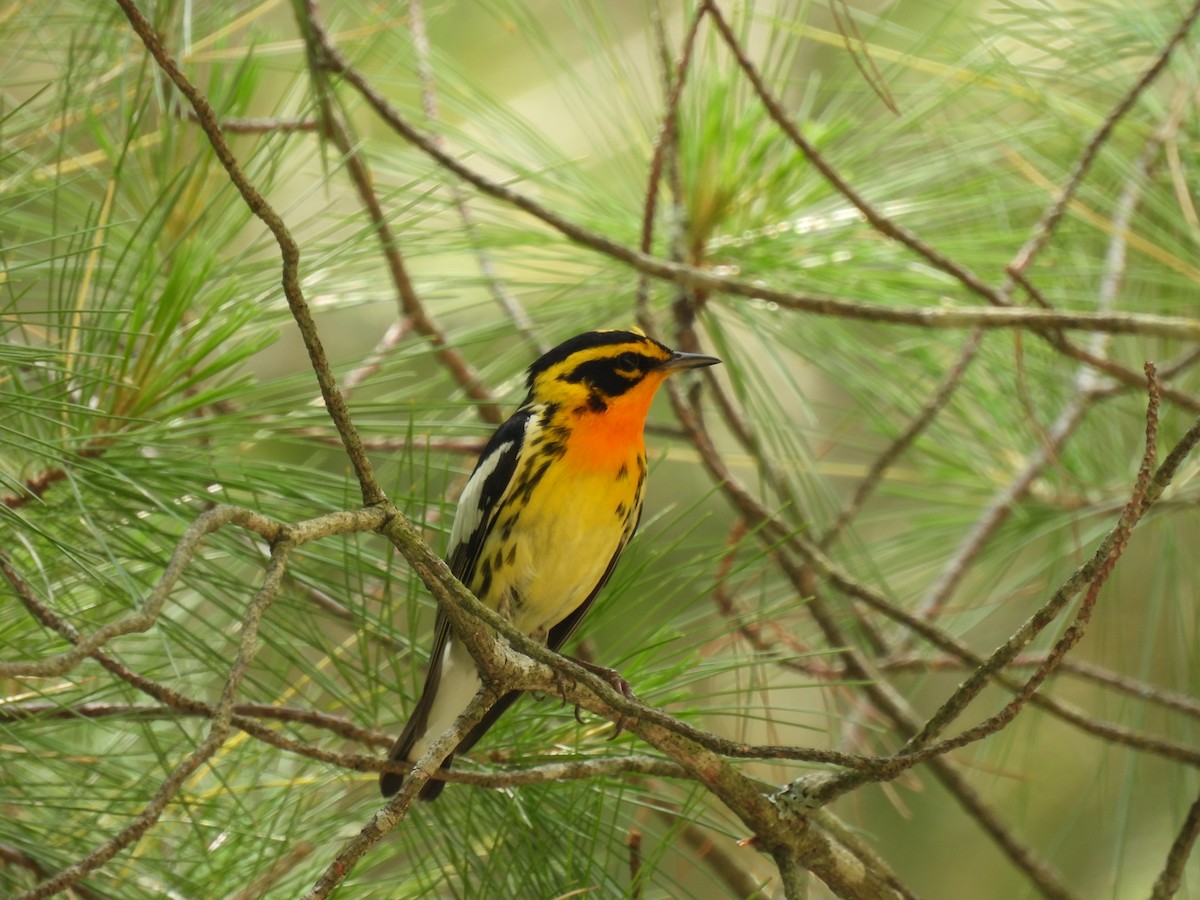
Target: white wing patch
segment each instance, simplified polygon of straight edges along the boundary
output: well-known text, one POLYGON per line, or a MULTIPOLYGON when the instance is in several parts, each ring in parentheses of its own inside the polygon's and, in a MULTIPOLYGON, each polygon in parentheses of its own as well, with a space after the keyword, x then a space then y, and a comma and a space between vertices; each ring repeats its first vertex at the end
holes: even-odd
POLYGON ((452 528, 446 559, 451 558, 460 545, 467 541, 481 523, 484 513, 481 502, 484 483, 495 470, 504 456, 512 450, 515 442, 509 441, 501 444, 495 448, 494 452, 480 462, 468 482, 460 498, 452 528))

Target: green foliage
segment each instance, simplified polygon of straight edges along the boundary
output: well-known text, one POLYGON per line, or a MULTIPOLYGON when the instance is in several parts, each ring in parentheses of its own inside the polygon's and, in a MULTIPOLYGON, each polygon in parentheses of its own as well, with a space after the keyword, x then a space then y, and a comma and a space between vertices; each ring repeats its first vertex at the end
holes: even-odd
MULTIPOLYGON (((283 297, 277 247, 230 182, 196 121, 113 4, 16 4, 0 31, 0 548, 38 599, 85 634, 134 610, 159 579, 185 527, 211 503, 237 503, 287 523, 358 505, 360 497, 283 297)), ((902 113, 890 115, 851 61, 821 4, 720 3, 800 130, 877 210, 995 285, 1091 138, 1176 27, 1180 9, 1130 4, 923 4, 852 13, 902 113)), ((461 159, 571 220, 629 247, 638 244, 649 161, 663 119, 666 80, 648 6, 580 1, 560 4, 437 4, 428 9, 430 56, 413 46, 409 5, 325 4, 328 31, 398 108, 461 159), (440 116, 421 112, 424 64, 432 69, 440 116)), ((694 724, 745 741, 890 754, 908 737, 874 710, 839 662, 770 547, 746 532, 688 443, 652 429, 654 465, 644 527, 585 628, 588 653, 621 669, 641 698, 694 724)), ((774 892, 779 876, 755 850, 735 847, 747 827, 693 784, 631 775, 496 790, 451 785, 437 804, 418 808, 347 876, 345 897, 735 896, 696 834, 774 892), (630 832, 644 833, 640 874, 630 876, 630 832)), ((923 409, 967 342, 966 331, 895 327, 712 292, 698 298, 700 335, 725 361, 720 378, 754 438, 741 444, 714 402, 704 404, 726 464, 793 533, 821 539, 874 461, 923 409)), ((702 23, 679 106, 677 172, 663 172, 654 253, 781 288, 891 307, 982 306, 962 283, 868 224, 773 122, 715 30, 702 23)), ((350 406, 386 492, 440 549, 471 457, 438 442, 486 438, 489 428, 430 340, 414 332, 372 354, 398 313, 395 284, 336 146, 309 130, 228 130, 233 153, 301 245, 301 283, 350 406)), ((517 297, 540 344, 633 321, 637 273, 498 200, 476 194, 386 129, 355 93, 330 80, 422 303, 505 410, 518 400, 534 343, 494 299, 497 283, 517 297)), ((1044 450, 1057 420, 1080 396, 1081 365, 1032 332, 990 331, 947 405, 892 468, 830 553, 838 566, 916 611, 995 498, 1044 450)), ((379 806, 374 777, 282 750, 239 731, 186 782, 158 824, 82 884, 112 897, 294 896, 305 890, 379 806)), ((174 713, 92 659, 60 678, 0 678, 0 844, 56 873, 128 825, 209 729, 208 718, 174 713)), ((1198 224, 1186 174, 1199 166, 1194 36, 1115 128, 1030 275, 1056 309, 1196 316, 1198 224), (1113 224, 1131 183, 1142 189, 1128 227, 1113 224), (1113 270, 1114 232, 1127 239, 1126 260, 1113 270)), ((988 805, 1082 897, 1145 895, 1197 788, 1194 770, 1093 737, 1027 709, 1016 725, 957 758, 988 805)), ((295 552, 238 701, 315 710, 392 735, 412 707, 434 606, 404 561, 379 535, 341 535, 295 552)), ((1116 389, 1092 403, 967 572, 936 624, 986 655, 1093 551, 1128 499, 1144 443, 1144 393, 1116 389)), ((1080 655, 1107 668, 1187 695, 1197 690, 1194 462, 1118 564, 1080 655)), ((316 117, 317 95, 293 12, 270 5, 156 3, 143 9, 224 122, 316 117)), ((204 542, 154 628, 104 648, 122 666, 191 699, 217 700, 267 555, 254 535, 228 528, 204 542)), ((959 806, 920 769, 883 790, 868 786, 835 806, 922 897, 1012 897, 1033 889, 959 806), (953 863, 929 849, 943 829, 957 843, 953 863)), ((477 771, 646 752, 646 747, 554 702, 524 698, 460 767, 477 771)), ((1065 678, 1063 694, 1095 716, 1196 746, 1196 718, 1065 678)), ((0 662, 46 659, 68 647, 0 581, 0 662)), ((1071 340, 1126 367, 1185 358, 1184 340, 1126 335, 1104 342, 1070 331, 1071 340)), ((889 685, 925 717, 942 703, 964 672, 888 670, 889 685)), ((908 633, 831 591, 850 641, 871 653, 873 628, 899 651, 913 648, 908 633)), ((383 755, 379 747, 298 722, 262 720, 281 735, 337 752, 383 755)), ((1160 457, 1190 425, 1195 411, 1164 404, 1160 457)), ((667 58, 675 60, 691 9, 663 8, 667 58)), ((650 306, 669 341, 675 285, 651 283, 650 306)), ((17 894, 40 880, 27 866, 0 866, 0 894, 17 894)), ((752 763, 747 770, 780 785, 808 771, 802 763, 752 763)), ((1169 386, 1190 397, 1200 392, 1196 368, 1182 365, 1169 386)), ((987 691, 960 724, 989 716, 1008 695, 987 691)), ((673 423, 664 397, 652 422, 673 423)), ((1049 648, 1057 625, 1030 649, 1049 648)))

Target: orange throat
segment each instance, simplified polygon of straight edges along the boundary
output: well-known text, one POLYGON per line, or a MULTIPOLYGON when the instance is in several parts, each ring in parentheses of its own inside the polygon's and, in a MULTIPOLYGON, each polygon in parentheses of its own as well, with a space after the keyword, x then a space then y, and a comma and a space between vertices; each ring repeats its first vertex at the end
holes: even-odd
POLYGON ((572 414, 572 429, 565 456, 572 464, 586 470, 618 468, 645 454, 644 427, 651 403, 663 378, 648 377, 621 396, 610 400, 604 412, 594 412, 584 407, 572 414))

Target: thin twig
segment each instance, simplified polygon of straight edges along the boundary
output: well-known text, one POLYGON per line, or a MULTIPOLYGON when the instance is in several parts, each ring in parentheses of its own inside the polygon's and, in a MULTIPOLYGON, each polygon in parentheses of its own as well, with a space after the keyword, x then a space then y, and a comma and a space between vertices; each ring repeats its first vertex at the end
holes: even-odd
MULTIPOLYGON (((730 896, 745 898, 758 896, 764 887, 744 866, 740 865, 735 857, 715 842, 707 831, 675 809, 665 807, 661 801, 648 807, 669 828, 678 834, 679 838, 690 850, 695 858, 703 863, 727 886, 730 896)), ((651 790, 652 795, 661 797, 661 793, 651 790)))
POLYGON ((400 316, 388 328, 365 359, 343 378, 343 393, 346 397, 358 386, 378 372, 387 356, 402 342, 412 328, 413 323, 410 317, 400 316))
MULTIPOLYGON (((643 206, 641 234, 639 247, 640 253, 648 255, 652 248, 657 206, 663 170, 675 153, 678 136, 678 107, 690 67, 695 41, 704 12, 702 4, 693 13, 672 75, 667 76, 663 115, 650 163, 643 206)), ((645 273, 640 273, 635 304, 639 319, 648 318, 649 283, 645 273)), ((656 6, 656 32, 660 45, 660 57, 665 47, 661 15, 657 14, 656 6)), ((665 72, 670 72, 664 57, 661 61, 665 72)))
MULTIPOLYGON (((226 133, 255 134, 294 133, 315 132, 319 130, 319 124, 314 120, 305 118, 285 117, 238 118, 226 117, 219 120, 220 129, 226 133)), ((184 112, 188 119, 194 122, 199 121, 195 111, 189 108, 184 112)))
POLYGON ((865 81, 880 100, 893 114, 900 116, 900 111, 883 75, 870 53, 869 46, 865 40, 845 0, 829 0, 829 6, 838 31, 841 35, 848 54, 865 81))
POLYGON ((17 509, 34 500, 42 498, 51 485, 64 480, 69 476, 69 464, 77 460, 98 458, 102 455, 108 444, 97 444, 96 446, 86 447, 73 454, 71 458, 58 467, 48 469, 40 474, 28 478, 21 482, 19 492, 0 496, 0 503, 11 509, 17 509))
POLYGON ((305 900, 319 900, 328 896, 350 873, 365 853, 405 819, 420 790, 446 757, 483 716, 495 698, 489 702, 481 692, 459 718, 452 728, 432 742, 427 751, 407 773, 400 789, 371 819, 354 838, 347 842, 330 862, 309 892, 304 895, 305 900))
POLYGON ((1008 267, 1009 274, 1023 273, 1051 238, 1069 203, 1098 154, 1117 124, 1163 71, 1176 47, 1185 39, 1200 13, 1200 0, 1196 0, 1152 62, 1125 95, 1110 111, 1101 125, 1086 145, 1055 201, 1046 209, 1026 243, 1018 252, 1008 267))
MULTIPOLYGON (((0 861, 10 866, 16 866, 27 870, 39 879, 43 879, 49 876, 50 872, 42 863, 29 853, 15 846, 5 843, 0 843, 0 861)), ((107 896, 101 894, 82 884, 77 883, 72 887, 73 893, 84 900, 108 900, 107 896)))
MULTIPOLYGON (((331 139, 340 154, 347 173, 378 239, 387 269, 398 299, 400 317, 409 321, 414 329, 430 342, 438 359, 463 391, 474 402, 480 418, 494 426, 504 419, 490 390, 474 369, 451 343, 441 326, 421 299, 411 281, 399 242, 376 191, 374 177, 358 142, 352 139, 349 125, 334 105, 325 70, 320 65, 311 64, 309 72, 314 84, 323 135, 331 139)), ((293 4, 310 59, 316 61, 321 56, 314 38, 315 1, 307 4, 293 4)))
POLYGON ((286 853, 276 859, 268 869, 247 885, 229 896, 229 900, 257 900, 277 885, 277 883, 289 874, 314 851, 314 845, 306 841, 300 841, 291 844, 286 853))
MULTIPOLYGON (((453 204, 458 212, 464 233, 475 255, 480 272, 493 298, 528 344, 540 355, 549 349, 538 335, 531 320, 519 301, 507 288, 495 268, 489 252, 479 239, 478 228, 466 197, 456 182, 449 185, 453 204)), ((421 85, 422 107, 428 119, 435 122, 440 120, 438 99, 422 0, 408 0, 408 24, 416 53, 417 72, 421 85)), ((434 140, 444 147, 441 137, 435 135, 434 140)))
MULTIPOLYGON (((1061 661, 1060 671, 1106 687, 1150 703, 1154 703, 1200 719, 1200 700, 1189 694, 1157 687, 1146 682, 1081 660, 1068 658, 1061 661)), ((879 660, 879 667, 886 671, 933 671, 960 670, 972 666, 970 662, 954 656, 926 657, 910 653, 879 660)), ((1009 664, 1009 668, 1027 668, 1040 666, 1046 660, 1043 653, 1015 657, 1009 664)), ((826 672, 826 677, 835 680, 844 679, 846 674, 839 669, 826 672)))
MULTIPOLYGON (((486 445, 487 437, 438 437, 426 434, 416 434, 409 436, 364 438, 363 446, 369 450, 386 452, 409 451, 422 451, 426 450, 467 455, 478 455, 486 445)), ((342 445, 336 438, 324 436, 322 432, 310 428, 294 429, 291 433, 315 439, 318 443, 342 445)))
POLYGON ((330 368, 324 348, 300 284, 299 271, 300 250, 284 221, 247 177, 225 141, 215 112, 205 96, 187 78, 164 47, 156 30, 137 5, 136 0, 117 0, 132 27, 158 65, 190 103, 199 123, 231 181, 242 196, 249 210, 267 226, 276 240, 281 254, 283 291, 302 337, 327 410, 340 435, 360 486, 364 505, 371 505, 384 499, 385 495, 375 478, 370 462, 330 368))
MULTIPOLYGON (((156 705, 93 702, 66 706, 50 702, 0 703, 0 723, 30 720, 68 720, 112 718, 133 721, 177 719, 181 716, 202 716, 211 718, 216 712, 212 706, 198 701, 167 703, 156 705)), ((383 733, 366 729, 349 720, 312 710, 245 702, 234 704, 233 715, 312 726, 326 730, 344 739, 379 747, 389 747, 394 741, 383 733)))
POLYGON ((954 592, 970 570, 972 565, 1044 470, 1082 421, 1092 402, 1091 394, 1075 396, 1052 425, 1044 440, 1028 458, 1025 465, 1015 478, 993 497, 982 514, 944 565, 940 574, 918 605, 917 616, 930 621, 939 615, 954 592))
POLYGON ((1177 892, 1181 884, 1184 868, 1197 839, 1200 834, 1200 797, 1193 803, 1170 849, 1162 871, 1156 880, 1150 896, 1152 900, 1170 900, 1177 892))
POLYGON ((637 900, 644 896, 644 885, 640 878, 643 863, 642 856, 642 832, 633 827, 629 832, 626 844, 629 852, 629 859, 630 881, 629 896, 637 900))
POLYGON ((837 519, 820 538, 818 545, 824 550, 828 550, 843 530, 854 518, 894 463, 912 444, 944 408, 961 383, 982 342, 982 331, 976 330, 971 334, 955 362, 932 395, 919 412, 881 455, 877 457, 849 500, 844 504, 837 519))

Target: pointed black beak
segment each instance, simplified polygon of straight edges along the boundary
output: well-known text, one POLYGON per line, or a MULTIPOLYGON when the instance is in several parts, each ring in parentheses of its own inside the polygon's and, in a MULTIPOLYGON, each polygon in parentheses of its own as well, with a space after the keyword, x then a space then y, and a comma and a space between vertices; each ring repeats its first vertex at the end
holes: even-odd
POLYGON ((690 369, 712 366, 723 362, 718 358, 701 354, 677 352, 668 360, 661 364, 660 370, 669 373, 690 369))

